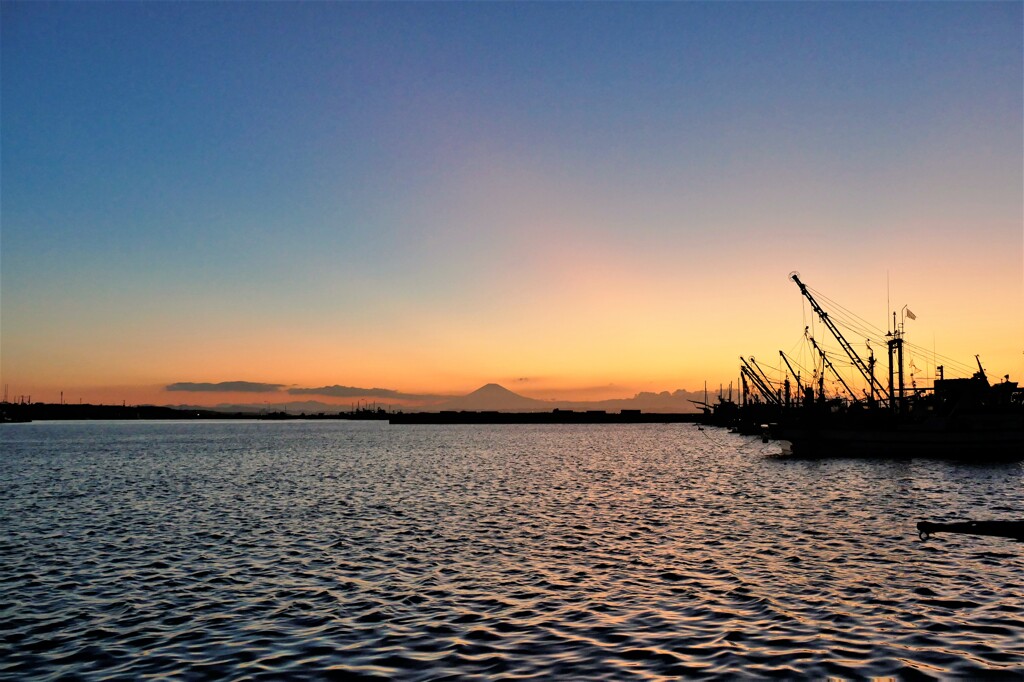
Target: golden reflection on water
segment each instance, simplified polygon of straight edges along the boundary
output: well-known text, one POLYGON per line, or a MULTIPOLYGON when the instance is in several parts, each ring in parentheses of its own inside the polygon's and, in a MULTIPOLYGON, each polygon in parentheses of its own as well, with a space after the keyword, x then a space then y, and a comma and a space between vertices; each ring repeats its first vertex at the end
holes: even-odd
POLYGON ((104 670, 126 676, 183 674, 190 660, 203 659, 225 676, 238 656, 251 658, 250 669, 411 679, 496 674, 565 678, 780 677, 854 679, 914 676, 917 671, 942 677, 1014 672, 1024 656, 1019 627, 1024 611, 1018 583, 1024 568, 1020 554, 1004 540, 954 537, 920 542, 915 521, 989 508, 996 499, 1005 510, 1024 507, 1021 466, 964 467, 946 462, 804 461, 769 458, 761 441, 716 431, 714 441, 687 425, 459 427, 449 428, 326 423, 284 424, 192 424, 43 426, 5 443, 0 482, 9 493, 0 503, 6 529, 2 577, 15 607, 6 632, 22 645, 4 650, 0 671, 68 672, 88 633, 103 632, 116 656, 104 670), (120 611, 127 600, 138 605, 129 616, 120 611))

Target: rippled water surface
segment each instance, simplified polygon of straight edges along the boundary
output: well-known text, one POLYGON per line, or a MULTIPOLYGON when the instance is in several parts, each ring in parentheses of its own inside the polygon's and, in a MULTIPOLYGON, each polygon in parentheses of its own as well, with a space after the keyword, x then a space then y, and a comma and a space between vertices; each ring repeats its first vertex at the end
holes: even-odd
POLYGON ((59 677, 279 677, 413 679, 846 677, 894 676, 907 679, 1024 676, 1024 542, 942 534, 922 543, 914 528, 916 521, 1024 517, 1023 465, 870 460, 794 461, 765 456, 773 447, 745 437, 688 425, 485 426, 412 426, 335 422, 180 422, 176 423, 39 423, 3 426, 0 471, 0 676, 11 679, 59 677))

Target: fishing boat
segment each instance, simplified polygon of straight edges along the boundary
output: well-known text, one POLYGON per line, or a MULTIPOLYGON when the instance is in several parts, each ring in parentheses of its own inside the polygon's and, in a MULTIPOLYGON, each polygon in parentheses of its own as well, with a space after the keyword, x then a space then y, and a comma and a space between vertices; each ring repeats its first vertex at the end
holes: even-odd
POLYGON ((869 358, 863 359, 796 272, 790 275, 819 319, 841 348, 841 352, 829 354, 805 329, 805 336, 821 364, 815 364, 812 381, 805 383, 788 355, 778 351, 788 371, 782 380, 773 379, 753 358, 740 357, 741 403, 709 408, 708 423, 722 426, 727 416, 735 429, 748 433, 761 433, 781 442, 784 454, 819 457, 832 456, 975 458, 1024 458, 1024 391, 1006 376, 1002 382, 991 383, 977 355, 977 371, 965 378, 945 378, 943 365, 937 365, 931 387, 918 386, 913 377, 908 387, 905 366, 905 319, 917 319, 905 306, 901 322, 893 312, 893 322, 884 339, 888 354, 888 383, 884 383, 876 374, 877 362, 869 342, 869 358), (843 392, 828 395, 824 384, 827 373, 843 392), (855 378, 862 382, 859 394, 852 387, 855 378), (842 363, 851 377, 836 369, 842 363))
POLYGON ((920 424, 894 425, 887 428, 873 428, 861 429, 850 427, 832 426, 827 423, 792 426, 783 423, 770 428, 771 437, 781 441, 783 454, 814 456, 853 457, 924 457, 970 459, 1001 459, 1024 458, 1024 428, 1011 428, 959 429, 940 422, 936 424, 920 424))
POLYGON ((1012 538, 1024 542, 1024 520, 1017 521, 971 521, 948 523, 920 522, 916 524, 921 540, 928 540, 932 535, 939 532, 1012 538))

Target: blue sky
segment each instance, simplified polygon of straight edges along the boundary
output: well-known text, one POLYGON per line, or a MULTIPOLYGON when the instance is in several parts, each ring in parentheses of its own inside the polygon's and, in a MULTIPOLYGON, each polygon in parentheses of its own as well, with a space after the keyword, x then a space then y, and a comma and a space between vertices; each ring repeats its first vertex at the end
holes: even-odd
MULTIPOLYGON (((824 288, 896 273, 932 292, 947 280, 936 264, 946 259, 971 281, 988 272, 998 306, 1017 310, 1017 327, 995 326, 982 335, 1004 339, 1021 328, 1022 3, 389 3, 4 3, 2 11, 2 278, 5 381, 50 387, 56 373, 88 386, 239 380, 379 385, 408 390, 468 388, 505 375, 542 375, 553 388, 609 381, 637 388, 696 379, 697 369, 666 353, 706 357, 687 331, 770 278, 787 293, 786 272, 810 268, 824 288), (244 345, 307 359, 252 368, 233 362, 231 349, 244 345), (615 293, 649 298, 650 309, 608 313, 615 293), (310 358, 332 346, 361 362, 322 361, 320 382, 310 358), (664 368, 613 362, 621 354, 663 357, 664 368), (573 349, 582 346, 589 363, 611 367, 605 374, 573 365, 573 349), (613 332, 625 328, 671 340, 655 346, 613 332), (679 302, 686 295, 713 300, 690 307, 679 302), (736 291, 714 286, 727 271, 736 291), (180 348, 194 343, 193 363, 180 348), (55 340, 78 339, 70 351, 55 340)), ((1011 359, 1020 340, 1011 338, 995 351, 1011 359)), ((747 324, 775 335, 756 315, 747 324)))

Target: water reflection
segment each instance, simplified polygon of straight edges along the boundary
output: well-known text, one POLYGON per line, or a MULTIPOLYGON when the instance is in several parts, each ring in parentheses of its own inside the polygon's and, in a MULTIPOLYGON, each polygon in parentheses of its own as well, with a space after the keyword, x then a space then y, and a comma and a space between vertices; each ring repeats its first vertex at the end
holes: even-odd
POLYGON ((0 669, 4 674, 195 675, 299 674, 425 679, 456 675, 571 677, 766 677, 975 676, 1023 672, 1020 542, 952 536, 921 543, 913 526, 919 519, 1020 512, 1024 496, 1020 463, 971 467, 930 461, 778 460, 758 440, 684 425, 395 427, 331 423, 201 423, 197 424, 31 424, 3 429, 0 573, 4 588, 0 669))

